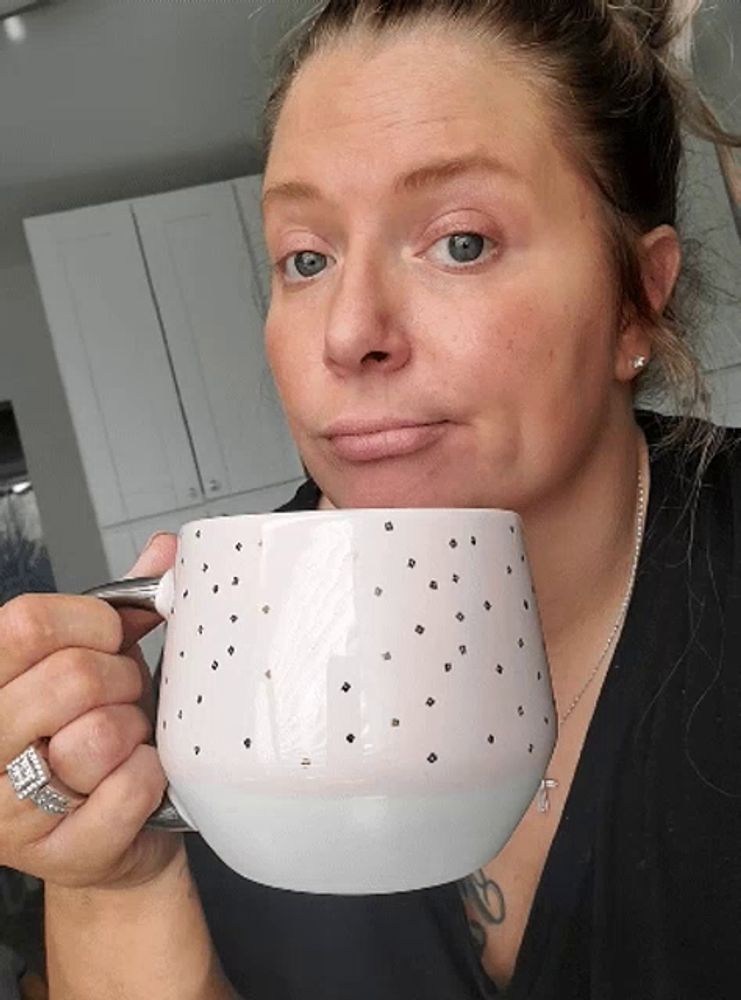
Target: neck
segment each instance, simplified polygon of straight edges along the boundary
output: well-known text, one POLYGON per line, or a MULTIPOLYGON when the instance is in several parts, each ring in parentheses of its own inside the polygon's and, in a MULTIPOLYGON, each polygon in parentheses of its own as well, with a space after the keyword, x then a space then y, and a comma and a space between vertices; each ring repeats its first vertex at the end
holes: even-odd
POLYGON ((648 497, 648 469, 647 446, 641 430, 631 421, 630 426, 611 432, 592 453, 557 496, 521 512, 527 549, 557 698, 561 704, 574 693, 588 665, 599 656, 616 621, 628 587, 635 552, 639 467, 643 476, 644 510, 648 497))

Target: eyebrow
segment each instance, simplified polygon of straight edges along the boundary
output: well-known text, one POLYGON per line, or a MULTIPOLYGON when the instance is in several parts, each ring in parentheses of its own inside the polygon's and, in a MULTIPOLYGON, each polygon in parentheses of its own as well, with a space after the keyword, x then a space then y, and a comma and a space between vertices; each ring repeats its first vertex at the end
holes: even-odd
MULTIPOLYGON (((526 179, 511 165, 495 157, 485 154, 475 154, 469 156, 434 160, 396 178, 392 186, 393 194, 415 193, 470 173, 487 173, 500 175, 523 184, 526 179)), ((269 201, 275 199, 290 201, 320 201, 325 199, 322 191, 315 185, 303 181, 290 180, 272 185, 265 190, 262 199, 263 209, 269 201)))

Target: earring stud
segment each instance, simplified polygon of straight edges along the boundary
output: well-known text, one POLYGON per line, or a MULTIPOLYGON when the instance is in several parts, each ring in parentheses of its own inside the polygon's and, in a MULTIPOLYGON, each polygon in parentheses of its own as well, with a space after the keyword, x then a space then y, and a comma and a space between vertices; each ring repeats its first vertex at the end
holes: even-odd
POLYGON ((647 358, 644 356, 636 356, 633 360, 632 365, 635 370, 642 370, 647 366, 648 362, 647 358))

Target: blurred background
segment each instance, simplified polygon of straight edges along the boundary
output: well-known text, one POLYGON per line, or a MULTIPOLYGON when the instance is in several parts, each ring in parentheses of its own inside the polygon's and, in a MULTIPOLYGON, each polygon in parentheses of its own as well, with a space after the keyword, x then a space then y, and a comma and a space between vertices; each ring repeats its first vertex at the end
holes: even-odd
MULTIPOLYGON (((258 127, 278 44, 316 5, 310 0, 0 0, 0 603, 25 589, 78 591, 126 572, 150 534, 200 517, 271 509, 291 496, 302 476, 302 465, 289 439, 262 352, 261 335, 268 287, 258 205, 262 157, 258 127)), ((700 244, 714 290, 700 349, 717 421, 741 425, 741 328, 737 295, 741 273, 739 165, 705 142, 690 140, 683 202, 684 234, 700 244)), ((734 57, 741 40, 740 0, 707 2, 698 20, 694 64, 699 83, 726 127, 741 131, 741 75, 734 57)), ((40 888, 32 881, 0 869, 0 960, 11 951, 32 970, 41 970, 40 888)), ((153 663, 160 640, 155 636, 146 650, 153 663)))

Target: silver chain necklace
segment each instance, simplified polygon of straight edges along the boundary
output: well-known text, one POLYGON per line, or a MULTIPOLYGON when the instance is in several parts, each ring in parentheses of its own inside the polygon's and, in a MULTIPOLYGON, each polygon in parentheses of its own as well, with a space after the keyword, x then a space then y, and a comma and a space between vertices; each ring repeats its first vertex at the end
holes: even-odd
MULTIPOLYGON (((645 525, 645 493, 642 473, 639 467, 635 542, 630 576, 617 618, 598 661, 584 684, 560 719, 560 726, 564 725, 597 675, 611 649, 624 621, 633 592, 642 544, 645 525)), ((547 813, 550 808, 549 791, 558 787, 558 781, 547 776, 541 781, 537 795, 537 808, 539 813, 547 813)))

